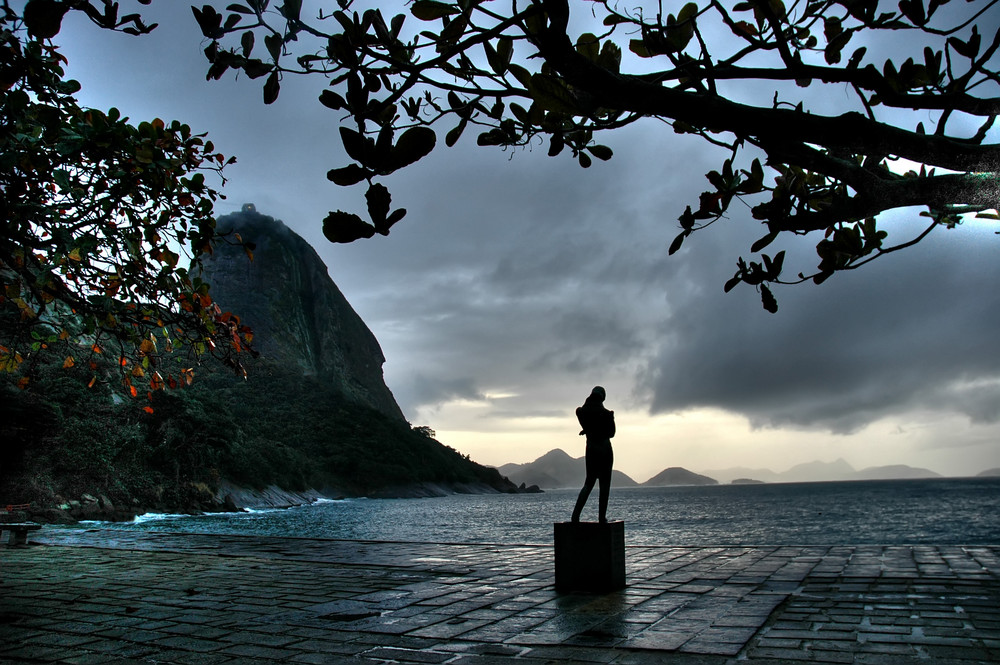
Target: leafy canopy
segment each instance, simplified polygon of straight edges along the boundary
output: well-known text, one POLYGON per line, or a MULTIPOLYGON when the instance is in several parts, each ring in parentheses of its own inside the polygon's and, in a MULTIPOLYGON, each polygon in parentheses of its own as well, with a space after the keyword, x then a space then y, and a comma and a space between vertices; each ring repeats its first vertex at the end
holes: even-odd
POLYGON ((27 386, 40 361, 57 357, 65 368, 77 367, 91 373, 90 386, 104 378, 97 355, 112 359, 131 395, 189 384, 193 378, 192 358, 208 352, 240 370, 240 355, 252 337, 250 330, 212 301, 208 285, 198 278, 199 257, 217 241, 212 203, 221 195, 206 183, 205 173, 219 173, 230 160, 215 152, 214 145, 182 123, 157 120, 132 125, 114 107, 106 112, 79 107, 73 96, 81 86, 63 75, 64 58, 52 42, 69 7, 85 12, 98 26, 138 34, 152 30, 136 15, 118 17, 118 4, 105 0, 102 10, 88 2, 61 3, 50 0, 30 0, 19 15, 5 0, 0 7, 0 325, 0 373, 14 373, 21 388, 27 386), (183 362, 175 369, 166 368, 166 355, 183 362))
POLYGON ((741 258, 727 291, 743 281, 759 289, 766 309, 777 310, 768 283, 824 279, 916 242, 938 226, 954 227, 970 212, 996 217, 1000 187, 1000 148, 990 131, 1000 106, 997 92, 999 35, 979 32, 998 0, 900 0, 897 9, 881 12, 878 0, 760 0, 617 4, 611 0, 531 0, 511 3, 480 0, 413 0, 405 12, 387 18, 379 8, 353 12, 353 0, 342 0, 306 17, 301 0, 244 0, 220 10, 209 4, 192 10, 208 43, 209 78, 219 79, 230 68, 263 81, 264 103, 276 101, 284 76, 310 73, 330 79, 318 101, 343 117, 339 132, 352 163, 330 170, 328 178, 339 185, 367 185, 368 219, 345 211, 331 212, 323 224, 326 237, 337 243, 384 234, 407 213, 392 207, 388 189, 378 180, 424 157, 435 147, 439 130, 450 147, 471 127, 479 145, 508 148, 546 141, 551 155, 570 154, 583 168, 613 155, 598 137, 646 118, 661 121, 677 132, 696 135, 728 152, 720 168, 706 174, 710 187, 679 216, 680 232, 668 250, 673 254, 690 234, 725 217, 734 198, 745 199, 766 233, 750 250, 758 254, 780 235, 819 233, 817 271, 788 278, 783 272, 784 252, 748 262, 741 258), (925 218, 905 240, 890 246, 877 218, 885 211, 915 206, 925 218), (877 53, 897 53, 900 38, 922 50, 922 57, 884 57, 877 53), (768 104, 739 97, 738 90, 774 91, 768 104), (809 99, 843 104, 838 113, 812 112, 809 99))

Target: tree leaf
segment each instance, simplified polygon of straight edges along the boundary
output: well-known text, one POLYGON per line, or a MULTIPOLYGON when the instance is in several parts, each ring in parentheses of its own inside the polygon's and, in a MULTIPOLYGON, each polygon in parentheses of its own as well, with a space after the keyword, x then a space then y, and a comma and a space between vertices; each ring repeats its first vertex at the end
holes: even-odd
POLYGON ((362 238, 371 238, 375 233, 375 227, 365 222, 355 214, 341 211, 330 212, 324 220, 323 227, 324 236, 333 243, 349 243, 362 238))
POLYGON ((248 58, 250 56, 255 44, 255 36, 253 30, 246 30, 241 37, 241 47, 244 58, 248 58))
POLYGON ((380 183, 375 183, 369 187, 365 195, 369 214, 374 224, 375 230, 378 231, 383 225, 389 213, 391 201, 391 196, 387 188, 380 183))
POLYGON ((416 18, 423 21, 431 21, 460 12, 460 10, 455 6, 432 0, 418 0, 412 4, 410 10, 411 14, 416 18))
POLYGON ((436 145, 436 134, 431 128, 422 126, 408 128, 400 137, 392 152, 392 161, 394 169, 402 168, 419 160, 431 152, 436 145))
POLYGON ((754 242, 751 247, 751 252, 757 253, 772 243, 778 236, 778 231, 773 231, 754 242))
POLYGON ((370 171, 361 167, 356 164, 351 164, 345 167, 327 171, 327 178, 331 181, 340 186, 350 186, 358 183, 373 175, 370 171))
POLYGON ((222 25, 222 16, 215 8, 210 5, 204 5, 200 10, 196 7, 192 6, 192 10, 202 32, 205 37, 211 39, 217 39, 223 36, 222 25))
POLYGON ((328 108, 335 110, 339 110, 346 107, 346 103, 343 97, 332 90, 327 89, 322 91, 319 97, 319 102, 328 108))
POLYGON ((611 159, 613 155, 612 149, 607 146, 598 144, 598 145, 589 146, 588 149, 590 153, 602 161, 606 161, 611 159))
POLYGON ((777 302, 769 288, 763 284, 760 286, 761 290, 761 294, 762 304, 765 310, 773 314, 777 312, 778 308, 777 302))
POLYGON ((342 126, 339 130, 343 145, 349 157, 360 164, 365 165, 371 159, 374 148, 374 142, 357 131, 342 126))
POLYGON ((272 71, 264 85, 263 92, 263 102, 268 105, 273 103, 277 98, 279 93, 280 85, 277 71, 272 71))
POLYGON ((447 133, 445 142, 448 147, 451 147, 455 145, 466 127, 468 123, 468 119, 462 118, 458 125, 447 133))
POLYGON ((673 255, 680 249, 685 238, 690 232, 686 230, 676 236, 669 247, 668 251, 668 255, 673 255))

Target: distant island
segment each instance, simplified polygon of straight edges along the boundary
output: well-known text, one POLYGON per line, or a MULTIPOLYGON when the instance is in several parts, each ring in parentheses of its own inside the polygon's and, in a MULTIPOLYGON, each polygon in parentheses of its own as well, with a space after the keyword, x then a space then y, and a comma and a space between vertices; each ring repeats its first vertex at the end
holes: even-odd
MULTIPOLYGON (((581 485, 586 475, 585 457, 574 458, 561 449, 553 449, 532 462, 520 464, 510 463, 498 468, 499 472, 516 484, 536 485, 543 489, 575 488, 581 485)), ((612 471, 612 487, 654 487, 692 485, 714 485, 719 483, 715 479, 678 467, 669 467, 641 484, 619 470, 612 471)))
POLYGON ((719 484, 716 479, 695 473, 681 467, 669 467, 654 476, 641 485, 645 487, 657 487, 687 485, 715 485, 719 484))
POLYGON ((944 476, 931 470, 901 464, 869 467, 857 470, 843 458, 830 462, 814 461, 796 465, 783 472, 776 472, 770 469, 761 468, 734 467, 723 469, 702 470, 701 474, 717 479, 720 483, 733 484, 744 484, 746 480, 769 483, 876 480, 939 478, 944 476))
MULTIPOLYGON (((735 467, 695 472, 677 466, 664 469, 645 482, 640 483, 616 469, 612 481, 613 487, 705 486, 722 484, 743 485, 774 483, 919 479, 942 478, 941 474, 928 469, 901 464, 868 467, 858 470, 842 458, 830 462, 814 461, 796 465, 781 473, 765 468, 735 467)), ((536 485, 543 489, 574 488, 581 484, 585 476, 585 457, 574 458, 561 449, 553 449, 530 463, 506 463, 497 470, 516 484, 536 485)), ((980 472, 979 477, 1000 476, 1000 467, 980 472)))

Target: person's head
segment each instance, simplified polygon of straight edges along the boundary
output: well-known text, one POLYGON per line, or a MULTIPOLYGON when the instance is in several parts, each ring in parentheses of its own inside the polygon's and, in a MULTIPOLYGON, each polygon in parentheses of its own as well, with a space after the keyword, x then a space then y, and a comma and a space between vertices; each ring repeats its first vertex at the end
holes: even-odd
POLYGON ((590 399, 595 400, 599 402, 603 402, 606 397, 606 392, 604 388, 600 386, 595 386, 592 390, 590 397, 590 399))

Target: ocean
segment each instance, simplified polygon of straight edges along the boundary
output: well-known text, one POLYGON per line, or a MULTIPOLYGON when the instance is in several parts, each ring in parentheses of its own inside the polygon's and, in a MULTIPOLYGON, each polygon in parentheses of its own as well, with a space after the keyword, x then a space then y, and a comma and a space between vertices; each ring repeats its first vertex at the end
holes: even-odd
MULTIPOLYGON (((1000 478, 947 479, 802 483, 653 488, 613 488, 608 518, 625 520, 627 545, 675 546, 881 544, 1000 544, 1000 478)), ((129 523, 100 523, 101 528, 149 531, 212 533, 408 542, 515 544, 552 544, 552 522, 569 521, 577 490, 556 490, 538 494, 500 495, 457 495, 437 498, 324 500, 307 506, 232 514, 186 515, 144 515, 129 523)), ((596 489, 582 519, 596 520, 596 489)), ((91 522, 68 528, 94 527, 91 522)))

